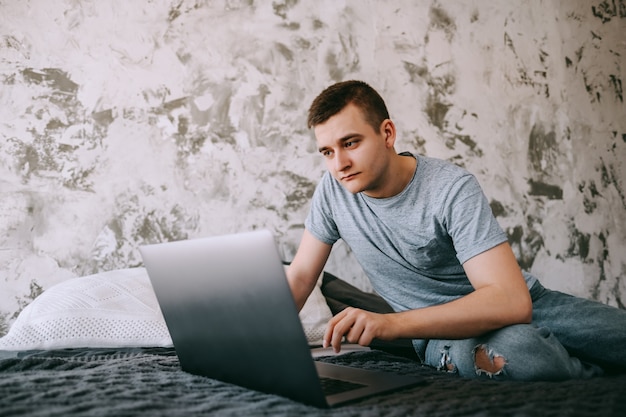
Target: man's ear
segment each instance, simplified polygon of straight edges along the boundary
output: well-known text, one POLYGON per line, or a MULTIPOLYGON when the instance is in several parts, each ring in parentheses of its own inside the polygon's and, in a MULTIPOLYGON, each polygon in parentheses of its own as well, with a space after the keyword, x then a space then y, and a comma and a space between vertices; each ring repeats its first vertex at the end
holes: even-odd
POLYGON ((394 146, 396 137, 396 130, 395 125, 391 119, 385 119, 381 124, 381 132, 385 140, 386 144, 388 148, 392 148, 394 146))

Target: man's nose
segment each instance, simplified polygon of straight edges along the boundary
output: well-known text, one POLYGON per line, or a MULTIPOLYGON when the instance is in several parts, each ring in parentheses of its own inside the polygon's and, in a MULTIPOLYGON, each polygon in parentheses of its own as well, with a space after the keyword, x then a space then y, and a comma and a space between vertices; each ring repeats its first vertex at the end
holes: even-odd
POLYGON ((341 150, 343 151, 337 151, 335 154, 334 162, 335 164, 335 168, 338 172, 343 171, 349 168, 350 168, 351 164, 349 156, 346 151, 341 150))

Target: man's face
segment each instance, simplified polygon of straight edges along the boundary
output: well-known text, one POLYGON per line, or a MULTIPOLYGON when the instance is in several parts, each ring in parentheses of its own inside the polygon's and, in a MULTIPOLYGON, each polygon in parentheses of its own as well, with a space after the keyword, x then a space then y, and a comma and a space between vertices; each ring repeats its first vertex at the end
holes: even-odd
POLYGON ((353 104, 348 104, 344 109, 323 123, 315 126, 314 131, 320 153, 324 156, 328 170, 347 190, 353 193, 363 192, 373 197, 381 197, 380 193, 384 186, 385 175, 388 171, 389 155, 389 148, 393 146, 393 140, 388 140, 385 130, 377 131, 366 122, 361 110, 353 104))

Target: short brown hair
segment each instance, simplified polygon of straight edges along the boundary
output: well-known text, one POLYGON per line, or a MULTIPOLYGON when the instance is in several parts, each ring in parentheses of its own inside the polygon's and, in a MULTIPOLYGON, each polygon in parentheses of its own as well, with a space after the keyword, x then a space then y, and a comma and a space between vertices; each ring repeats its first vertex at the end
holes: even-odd
POLYGON ((330 86, 320 93, 313 101, 309 109, 307 124, 309 129, 325 122, 333 116, 338 113, 351 103, 361 109, 365 118, 366 122, 372 126, 374 130, 378 132, 383 121, 389 118, 389 114, 384 101, 377 91, 363 81, 351 80, 337 83, 330 86))

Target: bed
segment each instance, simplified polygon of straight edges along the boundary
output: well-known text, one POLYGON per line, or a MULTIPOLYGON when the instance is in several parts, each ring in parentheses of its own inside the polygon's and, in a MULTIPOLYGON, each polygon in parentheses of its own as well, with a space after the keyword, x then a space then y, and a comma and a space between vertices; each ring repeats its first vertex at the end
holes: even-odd
MULTIPOLYGON (((348 345, 339 356, 317 347, 327 317, 346 306, 364 303, 373 310, 384 311, 389 307, 374 294, 364 293, 327 273, 320 276, 319 284, 301 314, 301 320, 314 355, 322 361, 423 377, 426 383, 389 394, 372 397, 331 410, 322 410, 273 395, 254 391, 182 371, 143 269, 137 268, 78 278, 50 288, 23 310, 7 335, 0 339, 0 416, 159 416, 163 415, 274 416, 534 416, 626 416, 626 375, 608 375, 591 379, 556 382, 496 382, 488 380, 467 380, 420 365, 405 342, 380 343, 367 350, 348 345)), ((261 357, 271 360, 273 352, 258 352, 261 357)))

